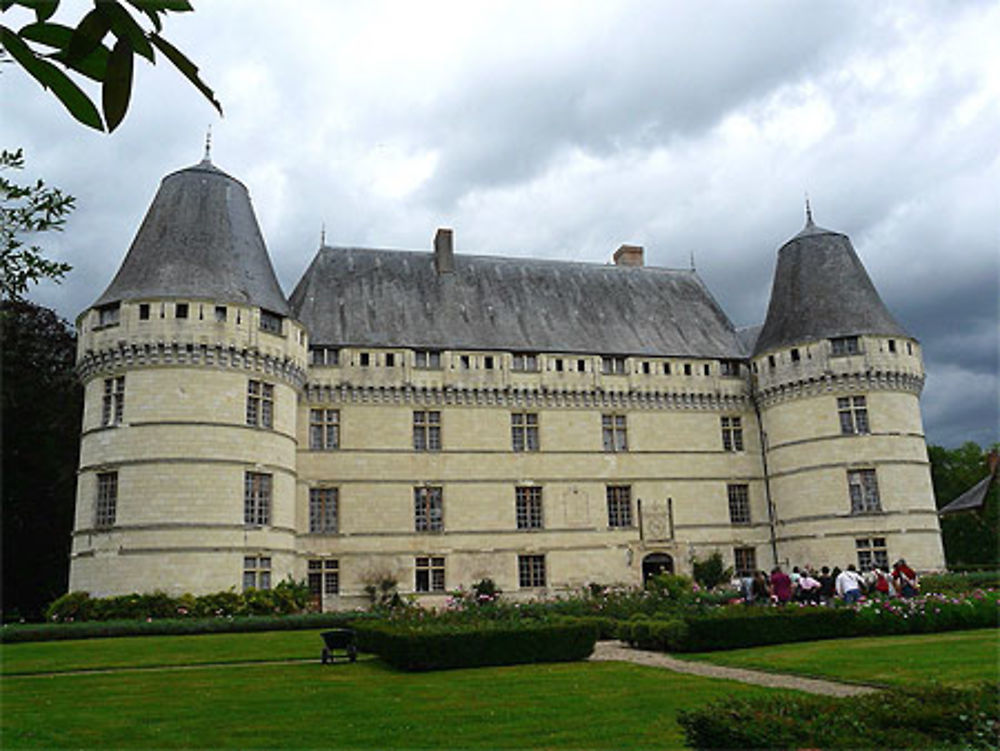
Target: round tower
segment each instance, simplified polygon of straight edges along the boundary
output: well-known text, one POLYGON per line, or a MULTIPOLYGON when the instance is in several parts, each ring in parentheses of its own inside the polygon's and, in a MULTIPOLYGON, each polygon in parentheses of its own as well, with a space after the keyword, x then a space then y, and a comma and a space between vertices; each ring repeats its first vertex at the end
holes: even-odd
POLYGON ((207 156, 201 163, 165 176, 115 279, 95 303, 78 317, 78 372, 86 389, 69 588, 97 596, 158 589, 174 594, 269 586, 295 571, 296 401, 305 376, 307 343, 303 326, 290 318, 288 304, 277 281, 244 184, 213 166, 207 156))
POLYGON ((945 567, 919 404, 924 375, 919 343, 896 322, 879 296, 847 236, 816 226, 807 207, 807 226, 779 250, 768 313, 753 350, 752 367, 755 396, 760 409, 778 560, 784 565, 885 566, 902 557, 921 571, 945 567))

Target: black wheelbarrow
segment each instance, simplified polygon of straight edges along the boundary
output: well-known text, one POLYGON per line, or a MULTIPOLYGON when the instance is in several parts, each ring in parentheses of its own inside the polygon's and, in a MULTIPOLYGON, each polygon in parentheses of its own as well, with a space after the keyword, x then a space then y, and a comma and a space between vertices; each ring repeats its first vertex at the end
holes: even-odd
POLYGON ((339 628, 320 633, 325 645, 322 651, 321 658, 322 664, 333 663, 339 658, 352 662, 357 660, 358 651, 356 643, 356 635, 354 629, 339 628))

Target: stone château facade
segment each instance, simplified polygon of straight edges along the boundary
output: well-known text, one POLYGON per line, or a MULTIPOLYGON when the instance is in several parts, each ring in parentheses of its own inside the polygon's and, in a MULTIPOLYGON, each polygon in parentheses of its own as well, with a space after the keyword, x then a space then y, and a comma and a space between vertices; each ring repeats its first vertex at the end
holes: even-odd
POLYGON ((623 245, 607 265, 454 254, 450 230, 439 230, 432 253, 322 247, 289 299, 278 285, 244 185, 206 161, 166 176, 112 285, 76 321, 85 402, 70 587, 97 595, 157 590, 199 593, 307 579, 326 609, 359 605, 366 584, 388 575, 432 604, 449 591, 490 576, 506 593, 530 596, 596 583, 636 583, 661 568, 689 573, 693 560, 718 551, 739 570, 794 564, 882 564, 901 556, 922 570, 944 565, 918 400, 924 378, 919 344, 888 313, 846 236, 812 224, 780 248, 768 316, 762 327, 737 331, 694 271, 643 267, 643 249, 623 245))

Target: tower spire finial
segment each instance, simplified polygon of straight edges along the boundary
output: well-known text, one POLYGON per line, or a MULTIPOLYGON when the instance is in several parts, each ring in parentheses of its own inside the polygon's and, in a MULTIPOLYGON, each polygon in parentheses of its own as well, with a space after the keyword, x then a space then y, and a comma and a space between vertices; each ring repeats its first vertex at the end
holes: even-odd
POLYGON ((325 223, 324 221, 321 225, 321 237, 320 248, 325 247, 325 223))
POLYGON ((203 161, 207 162, 211 162, 211 125, 208 125, 205 142, 205 149, 204 154, 203 161))
POLYGON ((691 272, 696 270, 695 261, 695 255, 693 250, 694 249, 690 250, 690 268, 691 272))
POLYGON ((814 223, 813 220, 810 199, 808 193, 809 192, 805 192, 805 198, 806 220, 807 226, 813 226, 814 223))

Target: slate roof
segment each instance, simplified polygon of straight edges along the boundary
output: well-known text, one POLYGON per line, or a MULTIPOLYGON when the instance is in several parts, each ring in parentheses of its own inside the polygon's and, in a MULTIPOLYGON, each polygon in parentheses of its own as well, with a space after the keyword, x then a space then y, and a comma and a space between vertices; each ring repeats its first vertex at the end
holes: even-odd
POLYGON ((290 297, 293 315, 308 328, 312 344, 327 346, 398 346, 420 348, 574 352, 593 352, 617 355, 681 355, 711 358, 740 358, 744 355, 731 323, 694 271, 456 254, 454 273, 437 273, 431 252, 322 247, 290 297))
POLYGON ((194 166, 172 173, 164 178, 121 267, 110 285, 96 302, 95 306, 127 300, 147 298, 208 299, 215 301, 258 306, 282 315, 288 315, 289 307, 275 275, 245 185, 212 165, 207 159, 194 166))
POLYGON ((814 225, 810 216, 804 229, 784 245, 779 251, 767 316, 754 347, 755 356, 776 349, 833 337, 873 334, 905 337, 909 336, 886 308, 847 236, 814 225))
POLYGON ((993 485, 997 480, 997 465, 994 463, 986 477, 952 501, 938 511, 939 516, 943 516, 971 511, 977 511, 983 508, 988 494, 993 485))

